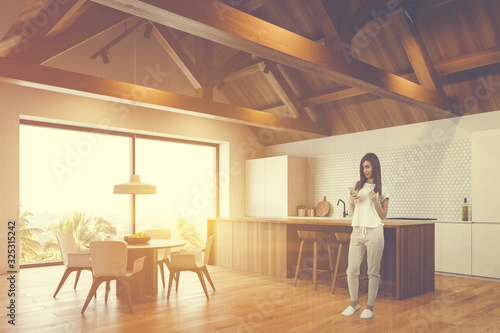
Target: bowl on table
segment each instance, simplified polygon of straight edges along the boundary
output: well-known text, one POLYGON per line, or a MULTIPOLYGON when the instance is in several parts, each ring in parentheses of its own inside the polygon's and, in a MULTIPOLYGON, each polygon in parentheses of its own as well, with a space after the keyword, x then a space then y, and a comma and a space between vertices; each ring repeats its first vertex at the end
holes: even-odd
POLYGON ((151 237, 150 236, 144 237, 134 237, 124 236, 124 241, 129 244, 144 244, 148 243, 151 239, 151 237))

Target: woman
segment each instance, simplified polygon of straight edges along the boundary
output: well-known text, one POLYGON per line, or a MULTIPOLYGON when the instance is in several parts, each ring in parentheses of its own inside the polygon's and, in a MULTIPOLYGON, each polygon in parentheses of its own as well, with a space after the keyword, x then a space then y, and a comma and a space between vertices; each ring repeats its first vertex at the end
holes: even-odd
POLYGON ((389 199, 382 190, 381 172, 379 159, 374 153, 368 153, 360 161, 360 179, 351 190, 349 203, 352 214, 352 222, 353 230, 351 236, 348 258, 347 279, 351 302, 349 306, 341 313, 345 316, 350 316, 361 308, 358 297, 360 265, 366 253, 367 260, 369 281, 367 308, 361 313, 361 318, 367 319, 372 317, 374 313, 373 306, 378 291, 380 278, 380 266, 384 245, 383 225, 381 221, 386 218, 389 199))

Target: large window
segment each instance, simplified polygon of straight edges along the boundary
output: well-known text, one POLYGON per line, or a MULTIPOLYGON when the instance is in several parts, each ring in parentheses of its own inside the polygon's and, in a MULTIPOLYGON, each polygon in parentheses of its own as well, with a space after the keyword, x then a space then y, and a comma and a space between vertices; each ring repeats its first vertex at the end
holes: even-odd
POLYGON ((166 141, 158 138, 136 138, 128 133, 93 131, 78 127, 42 125, 38 123, 24 121, 20 127, 20 221, 21 263, 52 261, 61 259, 55 234, 62 232, 73 232, 78 246, 82 248, 92 240, 103 239, 122 239, 133 232, 131 213, 131 195, 112 194, 113 185, 128 181, 134 164, 143 182, 157 185, 158 195, 136 195, 137 232, 153 228, 171 229, 173 237, 186 238, 193 247, 206 240, 206 218, 214 215, 215 195, 216 147, 202 144, 166 141), (135 145, 135 154, 132 149, 135 145))
POLYGON ((192 246, 202 246, 206 238, 206 218, 214 215, 214 204, 216 196, 215 181, 216 170, 215 165, 216 149, 211 146, 137 138, 136 143, 136 171, 141 177, 142 182, 156 184, 158 194, 137 196, 137 223, 136 230, 141 231, 154 228, 169 228, 175 238, 188 238, 192 246))

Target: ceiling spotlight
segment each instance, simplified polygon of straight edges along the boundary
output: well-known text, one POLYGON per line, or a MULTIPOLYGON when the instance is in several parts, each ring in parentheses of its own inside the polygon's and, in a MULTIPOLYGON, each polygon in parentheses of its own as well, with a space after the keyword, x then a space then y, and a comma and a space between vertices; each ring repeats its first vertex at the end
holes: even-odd
POLYGON ((414 9, 412 8, 406 8, 408 9, 404 9, 403 11, 405 15, 412 24, 415 24, 415 22, 418 18, 414 9))
POLYGON ((108 53, 107 49, 106 51, 104 51, 100 54, 103 62, 105 64, 109 63, 108 53))
POLYGON ((152 34, 153 26, 154 25, 149 22, 147 23, 146 24, 146 28, 144 33, 144 37, 148 39, 150 39, 150 38, 152 34))

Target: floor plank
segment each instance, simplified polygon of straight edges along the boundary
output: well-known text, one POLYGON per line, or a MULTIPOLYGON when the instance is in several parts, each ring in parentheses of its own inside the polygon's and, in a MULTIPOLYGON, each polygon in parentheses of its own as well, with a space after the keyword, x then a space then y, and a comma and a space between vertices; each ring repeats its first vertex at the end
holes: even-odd
MULTIPOLYGON (((5 315, 0 323, 0 332, 164 332, 182 333, 217 332, 260 332, 264 333, 341 332, 500 332, 500 281, 494 281, 443 275, 436 275, 436 291, 399 301, 383 290, 379 293, 375 305, 375 316, 369 320, 361 320, 358 313, 349 318, 339 315, 350 302, 345 280, 339 281, 335 295, 330 294, 329 280, 319 280, 318 291, 313 291, 311 279, 300 280, 297 287, 293 287, 293 279, 285 279, 232 269, 210 266, 211 275, 217 290, 213 291, 209 288, 210 301, 206 299, 197 276, 188 272, 182 274, 178 293, 173 290, 168 301, 160 280, 158 295, 142 303, 134 304, 134 313, 129 313, 126 301, 115 297, 113 284, 108 302, 104 303, 104 288, 99 288, 97 298, 91 301, 83 316, 80 311, 91 284, 90 274, 82 274, 77 290, 73 289, 74 274, 69 278, 55 299, 51 297, 64 270, 64 266, 24 269, 16 276, 16 326, 9 325, 5 315)), ((9 301, 7 294, 9 283, 6 275, 2 275, 0 281, 0 300, 3 308, 9 301)), ((366 286, 361 282, 360 304, 366 305, 366 286)))

